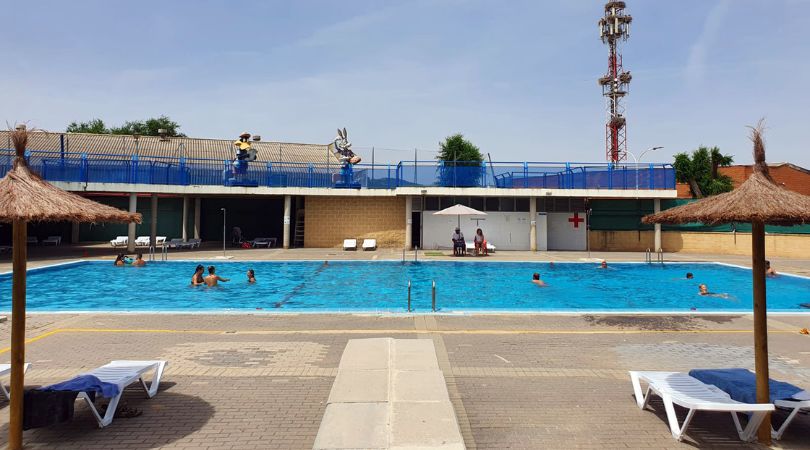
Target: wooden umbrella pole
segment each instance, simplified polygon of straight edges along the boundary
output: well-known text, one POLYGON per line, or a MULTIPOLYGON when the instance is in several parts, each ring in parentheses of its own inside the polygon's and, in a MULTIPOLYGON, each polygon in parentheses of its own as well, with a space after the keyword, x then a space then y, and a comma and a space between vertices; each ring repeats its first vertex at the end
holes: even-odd
MULTIPOLYGON (((765 275, 765 227, 763 222, 752 222, 752 261, 754 328, 754 338, 757 403, 770 403, 767 330, 766 292, 765 275)), ((759 442, 768 445, 771 441, 771 418, 769 413, 759 428, 758 433, 759 442)))
POLYGON ((16 219, 13 223, 13 269, 11 341, 11 373, 10 396, 10 416, 8 449, 13 450, 22 450, 23 400, 25 351, 25 341, 26 266, 27 252, 27 222, 16 219))

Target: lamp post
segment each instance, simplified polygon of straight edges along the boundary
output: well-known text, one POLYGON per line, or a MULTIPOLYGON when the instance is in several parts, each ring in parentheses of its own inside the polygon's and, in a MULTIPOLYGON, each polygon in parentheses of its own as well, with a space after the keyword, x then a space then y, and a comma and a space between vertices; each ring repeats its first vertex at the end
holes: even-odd
POLYGON ((226 255, 226 208, 222 207, 221 210, 223 214, 223 257, 227 256, 226 255))
POLYGON ((641 153, 638 158, 631 152, 628 150, 625 152, 634 158, 636 177, 635 182, 635 190, 638 191, 639 187, 639 171, 638 164, 641 159, 646 153, 664 148, 663 146, 656 146, 648 149, 641 153))

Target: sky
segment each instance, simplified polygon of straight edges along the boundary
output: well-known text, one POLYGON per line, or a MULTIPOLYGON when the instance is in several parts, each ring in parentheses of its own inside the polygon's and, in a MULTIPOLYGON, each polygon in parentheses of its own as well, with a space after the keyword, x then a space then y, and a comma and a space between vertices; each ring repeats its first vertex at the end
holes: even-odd
MULTIPOLYGON (((246 130, 278 142, 331 143, 337 127, 346 127, 354 148, 369 162, 373 146, 377 162, 410 159, 432 159, 442 138, 460 132, 497 161, 605 161, 605 101, 596 80, 607 71, 607 47, 600 42, 597 24, 604 2, 588 0, 432 1, 152 1, 126 2, 117 0, 64 2, 46 0, 5 7, 0 36, 6 55, 0 75, 0 119, 10 124, 21 122, 50 131, 63 131, 69 122, 101 118, 110 125, 160 115, 170 115, 190 137, 231 138, 246 130)), ((665 147, 642 158, 643 162, 669 162, 673 154, 702 146, 718 146, 738 163, 752 162, 747 126, 765 117, 768 160, 810 166, 810 43, 805 31, 810 19, 810 0, 679 0, 628 0, 627 12, 633 16, 630 40, 622 44, 624 67, 634 75, 625 105, 629 148, 636 156, 653 146, 665 147)))

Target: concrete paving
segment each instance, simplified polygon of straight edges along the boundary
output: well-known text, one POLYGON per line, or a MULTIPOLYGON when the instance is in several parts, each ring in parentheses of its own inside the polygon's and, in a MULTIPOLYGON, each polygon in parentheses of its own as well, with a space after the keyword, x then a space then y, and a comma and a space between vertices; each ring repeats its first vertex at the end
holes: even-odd
MULTIPOLYGON (((24 432, 27 448, 94 449, 126 448, 217 449, 312 448, 321 423, 344 349, 351 339, 391 337, 432 343, 466 448, 745 448, 762 448, 754 444, 741 443, 728 414, 697 414, 683 443, 671 438, 660 401, 652 401, 652 411, 639 411, 634 402, 627 370, 687 370, 700 367, 753 367, 752 320, 747 315, 666 317, 658 316, 513 316, 255 315, 145 315, 58 314, 30 316, 26 360, 33 364, 26 376, 26 385, 41 385, 63 380, 118 358, 169 360, 159 395, 149 400, 135 387, 125 391, 123 402, 144 412, 139 418, 117 418, 110 427, 99 430, 87 406, 77 402, 73 422, 24 432)), ((769 321, 772 377, 810 388, 810 337, 799 333, 800 328, 810 327, 810 316, 780 316, 769 321)), ((810 415, 800 415, 774 448, 810 449, 810 415)), ((9 322, 0 323, 0 362, 8 362, 9 322)), ((6 438, 8 404, 0 400, 0 446, 6 438)), ((774 415, 777 424, 786 416, 781 410, 774 415)), ((366 425, 351 422, 347 430, 366 425)))
POLYGON ((353 339, 348 342, 340 362, 337 376, 331 390, 323 419, 314 444, 315 449, 442 449, 461 449, 465 448, 443 375, 439 368, 433 342, 425 339, 405 339, 377 338, 373 339, 353 339), (351 423, 363 423, 362 427, 351 427, 351 423))

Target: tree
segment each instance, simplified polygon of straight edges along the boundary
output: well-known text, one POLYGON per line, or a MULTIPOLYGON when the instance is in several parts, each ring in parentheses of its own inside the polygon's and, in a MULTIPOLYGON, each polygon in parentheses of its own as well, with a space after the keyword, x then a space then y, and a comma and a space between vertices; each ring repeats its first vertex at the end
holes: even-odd
POLYGON ((69 124, 65 132, 72 133, 84 133, 101 134, 105 134, 109 133, 102 119, 93 119, 87 122, 82 122, 78 123, 74 121, 69 124))
POLYGON ((684 183, 688 183, 693 194, 696 198, 701 198, 705 195, 714 195, 732 190, 733 186, 730 177, 719 174, 718 168, 728 166, 733 163, 733 157, 729 155, 723 155, 718 147, 709 148, 701 146, 690 155, 684 152, 675 155, 674 166, 676 174, 676 181, 684 183))
POLYGON ((158 130, 162 129, 166 130, 166 135, 174 137, 185 137, 185 134, 179 132, 180 125, 172 120, 167 116, 162 115, 157 118, 150 118, 143 121, 128 121, 120 126, 107 128, 102 119, 96 119, 86 122, 71 122, 66 129, 67 132, 82 133, 128 135, 159 136, 158 130))
POLYGON ((447 137, 444 141, 440 143, 440 152, 435 158, 443 162, 439 169, 440 182, 442 186, 478 186, 482 175, 481 165, 483 158, 479 148, 465 138, 459 133, 447 137))

